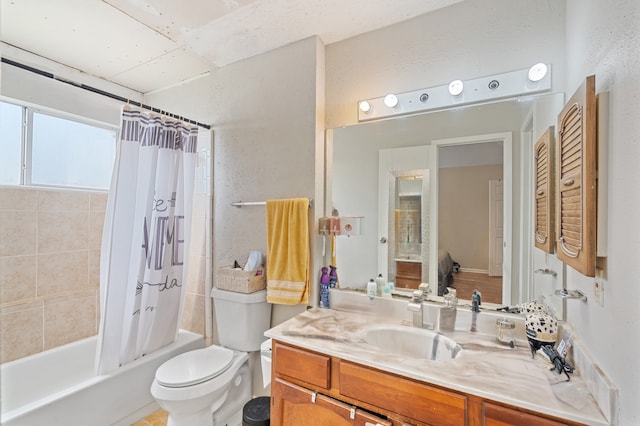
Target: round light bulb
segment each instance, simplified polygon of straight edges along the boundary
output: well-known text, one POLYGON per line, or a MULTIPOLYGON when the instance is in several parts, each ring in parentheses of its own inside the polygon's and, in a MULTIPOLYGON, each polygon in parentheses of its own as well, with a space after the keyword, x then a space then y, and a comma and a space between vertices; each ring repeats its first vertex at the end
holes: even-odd
POLYGON ((464 83, 460 80, 453 80, 449 85, 449 89, 448 87, 449 93, 453 96, 457 96, 461 94, 464 88, 464 83))
POLYGON ((369 112, 371 110, 371 106, 368 101, 361 101, 359 104, 359 110, 365 113, 369 112))
POLYGON ((547 65, 543 63, 537 63, 530 68, 528 74, 528 79, 532 82, 537 82, 541 80, 546 76, 548 69, 547 65))
POLYGON ((387 107, 392 108, 396 107, 398 104, 398 98, 393 94, 387 94, 384 99, 384 103, 387 107))

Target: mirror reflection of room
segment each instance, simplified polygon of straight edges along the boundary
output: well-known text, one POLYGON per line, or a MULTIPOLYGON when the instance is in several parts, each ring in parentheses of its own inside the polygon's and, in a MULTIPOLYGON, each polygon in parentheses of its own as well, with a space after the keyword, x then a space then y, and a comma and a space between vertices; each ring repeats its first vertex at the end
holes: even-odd
MULTIPOLYGON (((467 213, 469 217, 458 217, 452 226, 453 230, 479 218, 479 214, 469 207, 439 208, 438 192, 440 163, 446 166, 448 150, 468 148, 473 145, 494 142, 494 148, 501 146, 503 158, 502 180, 504 187, 504 239, 502 246, 496 237, 492 251, 502 263, 503 278, 496 277, 502 284, 497 302, 508 305, 548 296, 562 286, 562 274, 555 277, 531 273, 550 260, 529 252, 529 239, 532 234, 529 214, 530 204, 527 190, 532 174, 530 164, 534 141, 533 137, 554 122, 564 100, 561 92, 510 100, 363 123, 330 130, 331 163, 328 171, 331 181, 327 195, 328 203, 338 208, 341 213, 365 216, 366 224, 361 236, 337 241, 337 263, 343 288, 364 289, 368 280, 381 274, 393 283, 396 265, 391 240, 390 184, 389 171, 428 170, 429 186, 423 197, 427 200, 427 216, 422 218, 422 250, 425 254, 420 272, 410 271, 413 276, 421 274, 422 282, 429 283, 432 294, 437 294, 453 277, 455 288, 463 285, 464 272, 482 270, 488 279, 489 265, 473 266, 463 253, 455 253, 452 247, 439 242, 438 221, 450 220, 458 214, 467 213), (463 275, 453 273, 454 261, 459 263, 463 275)), ((494 298, 485 289, 483 303, 494 298)), ((461 188, 446 190, 461 197, 461 188)), ((482 221, 485 227, 489 220, 485 209, 482 221)), ((482 191, 488 194, 488 181, 482 184, 482 191)), ((485 233, 484 246, 488 247, 491 241, 485 233)), ((562 303, 553 309, 562 313, 562 303)), ((470 294, 459 298, 469 300, 470 294)))
POLYGON ((417 289, 420 283, 426 279, 428 268, 428 242, 426 241, 428 232, 428 170, 407 170, 391 172, 390 183, 389 242, 392 247, 390 247, 388 275, 390 280, 395 282, 396 288, 402 288, 417 289))
POLYGON ((470 299, 474 288, 482 292, 483 302, 502 303, 502 210, 503 148, 500 142, 481 143, 439 147, 438 190, 438 210, 439 286, 455 287, 459 298, 470 299))

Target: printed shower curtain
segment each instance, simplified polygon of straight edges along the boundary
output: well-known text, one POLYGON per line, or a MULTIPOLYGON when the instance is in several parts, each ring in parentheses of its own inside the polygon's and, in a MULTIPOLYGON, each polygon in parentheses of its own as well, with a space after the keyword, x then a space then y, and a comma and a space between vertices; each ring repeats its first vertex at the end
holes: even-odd
POLYGON ((122 114, 118 151, 107 206, 102 243, 100 267, 100 295, 101 317, 96 358, 97 374, 103 374, 131 361, 173 342, 177 336, 185 296, 195 172, 198 128, 189 128, 180 122, 125 109, 122 114))

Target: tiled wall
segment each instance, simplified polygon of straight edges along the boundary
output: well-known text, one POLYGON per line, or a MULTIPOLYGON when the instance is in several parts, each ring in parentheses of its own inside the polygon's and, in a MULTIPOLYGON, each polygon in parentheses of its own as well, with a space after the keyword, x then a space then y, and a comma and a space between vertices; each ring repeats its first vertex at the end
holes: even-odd
POLYGON ((96 334, 98 321, 99 253, 107 194, 103 192, 48 190, 29 188, 0 187, 0 362, 6 362, 96 334))
POLYGON ((207 263, 206 251, 207 243, 207 213, 209 210, 209 197, 204 193, 195 192, 194 197, 194 206, 188 271, 186 296, 182 319, 181 328, 205 335, 205 285, 211 281, 206 278, 207 271, 206 267, 207 263))
MULTIPOLYGON (((96 192, 9 187, 0 187, 0 362, 6 362, 96 334, 99 322, 99 265, 101 238, 107 196, 107 192, 96 192)), ((209 200, 206 193, 196 192, 195 197, 188 283, 182 327, 201 334, 205 332, 204 297, 206 261, 206 219, 209 200)))

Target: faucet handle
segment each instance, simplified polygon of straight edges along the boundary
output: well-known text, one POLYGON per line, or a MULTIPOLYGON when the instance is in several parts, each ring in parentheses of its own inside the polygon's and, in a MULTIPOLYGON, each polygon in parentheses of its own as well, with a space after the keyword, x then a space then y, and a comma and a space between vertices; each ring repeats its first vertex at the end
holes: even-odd
POLYGON ((429 283, 421 283, 420 285, 419 283, 418 289, 422 294, 423 298, 430 294, 431 293, 431 289, 429 283))
POLYGON ((422 302, 423 300, 423 296, 424 294, 422 290, 414 290, 412 294, 412 301, 415 302, 422 302))

